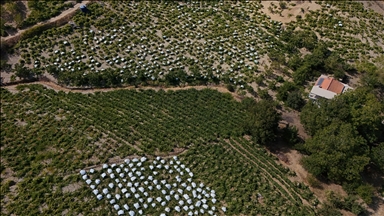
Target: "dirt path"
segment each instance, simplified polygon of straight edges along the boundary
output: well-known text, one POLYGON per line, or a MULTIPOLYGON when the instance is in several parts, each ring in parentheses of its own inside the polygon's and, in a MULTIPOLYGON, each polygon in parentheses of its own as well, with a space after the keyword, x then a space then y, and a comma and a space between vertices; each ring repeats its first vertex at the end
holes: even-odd
POLYGON ((65 20, 73 16, 78 11, 80 6, 84 4, 86 5, 87 4, 91 2, 92 1, 83 1, 80 3, 78 3, 73 6, 74 7, 62 12, 59 16, 53 17, 51 19, 41 22, 38 23, 32 26, 25 29, 18 30, 18 31, 16 34, 0 38, 6 43, 15 44, 15 42, 17 43, 22 33, 38 25, 48 25, 52 23, 58 22, 61 20, 65 20))
POLYGON ((96 92, 106 92, 124 89, 150 90, 149 89, 157 91, 162 90, 169 91, 169 90, 173 91, 182 90, 194 89, 198 90, 209 89, 213 89, 223 93, 229 93, 233 96, 236 101, 240 101, 244 97, 232 92, 231 92, 226 88, 222 86, 196 86, 174 87, 167 88, 163 87, 160 87, 144 86, 136 88, 133 86, 115 88, 85 89, 66 88, 55 83, 46 81, 35 81, 37 82, 32 82, 28 83, 11 85, 7 86, 3 86, 3 88, 8 89, 10 92, 15 93, 20 92, 16 89, 18 85, 24 85, 39 84, 44 86, 48 88, 48 89, 52 89, 56 91, 62 91, 67 93, 70 92, 88 94, 92 94, 96 92))
POLYGON ((301 124, 300 119, 300 113, 296 111, 292 110, 292 111, 284 109, 281 112, 282 116, 282 120, 280 123, 285 125, 286 126, 288 125, 296 127, 298 130, 298 134, 300 138, 304 140, 308 138, 310 137, 306 134, 306 133, 303 125, 301 124))

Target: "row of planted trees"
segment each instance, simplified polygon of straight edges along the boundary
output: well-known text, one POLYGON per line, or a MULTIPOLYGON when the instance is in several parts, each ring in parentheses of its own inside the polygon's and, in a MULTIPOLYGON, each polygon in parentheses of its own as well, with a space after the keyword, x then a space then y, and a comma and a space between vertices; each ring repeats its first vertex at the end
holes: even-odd
MULTIPOLYGON (((212 46, 212 42, 212 41, 207 44, 201 43, 206 40, 204 39, 196 46, 200 46, 204 49, 200 51, 195 49, 191 49, 190 45, 184 47, 184 51, 180 52, 184 54, 188 54, 192 56, 196 56, 200 60, 199 64, 195 64, 200 71, 206 71, 211 68, 219 61, 223 63, 226 62, 230 65, 234 65, 235 75, 229 75, 231 78, 235 77, 238 72, 239 67, 237 65, 239 60, 245 62, 246 57, 243 50, 241 54, 236 54, 236 52, 232 52, 232 54, 228 54, 224 55, 223 54, 217 55, 218 49, 218 38, 228 38, 228 44, 224 44, 224 47, 220 49, 227 49, 232 51, 232 45, 228 45, 231 43, 245 50, 244 44, 252 44, 252 46, 258 45, 252 41, 252 37, 253 38, 257 39, 259 44, 263 44, 267 38, 270 42, 272 40, 276 42, 273 37, 271 37, 264 33, 264 30, 257 28, 259 32, 259 35, 256 34, 248 39, 245 37, 240 41, 231 37, 233 30, 222 29, 221 32, 205 31, 202 26, 207 24, 212 27, 214 27, 214 22, 223 22, 219 15, 213 15, 221 12, 219 11, 212 14, 214 17, 211 19, 214 21, 207 21, 203 20, 203 23, 199 24, 200 20, 197 22, 193 20, 191 24, 185 15, 185 17, 180 18, 180 22, 185 23, 189 23, 188 25, 193 26, 191 25, 201 26, 196 29, 188 29, 189 32, 194 32, 194 36, 199 34, 205 37, 209 35, 209 38, 216 39, 216 45, 212 46), (211 49, 215 48, 214 52, 211 51, 207 52, 206 50, 207 48, 211 49), (212 57, 212 61, 205 61, 212 57), (224 60, 225 59, 230 59, 230 61, 224 60), (196 33, 196 30, 201 31, 196 33), (257 38, 261 36, 262 34, 261 38, 257 38)), ((148 80, 151 81, 151 77, 141 73, 137 76, 127 73, 125 74, 130 78, 126 78, 121 81, 120 77, 116 74, 114 74, 114 70, 110 71, 105 71, 106 75, 105 76, 99 75, 93 75, 89 77, 85 76, 84 78, 84 72, 89 73, 89 68, 80 65, 73 68, 80 67, 80 71, 76 70, 76 72, 58 71, 57 74, 62 74, 57 78, 65 84, 77 85, 90 86, 112 86, 117 85, 122 83, 133 84, 142 82, 140 79, 148 80), (137 82, 137 77, 142 77, 138 80, 137 82)), ((92 25, 97 28, 102 28, 94 21, 100 19, 98 15, 102 13, 106 14, 104 19, 109 19, 113 22, 107 22, 114 25, 105 31, 113 34, 112 28, 118 28, 122 25, 118 21, 118 17, 113 12, 101 7, 99 4, 90 4, 90 10, 94 12, 89 17, 82 14, 78 14, 75 18, 75 22, 88 22, 92 25)), ((141 41, 141 38, 139 43, 146 43, 149 41, 155 41, 158 36, 154 35, 154 31, 152 31, 152 34, 148 34, 143 27, 146 23, 141 24, 139 21, 135 21, 133 25, 129 26, 126 26, 126 32, 133 31, 133 35, 137 34, 138 37, 132 38, 130 35, 132 41, 136 40, 143 37, 144 36, 148 38, 147 41, 141 41), (139 22, 139 25, 136 23, 139 22)), ((45 44, 47 39, 50 40, 54 39, 52 32, 55 31, 54 35, 55 34, 63 34, 63 32, 54 30, 47 30, 49 36, 44 40, 40 40, 34 46, 28 46, 27 43, 33 44, 36 39, 32 39, 21 43, 19 47, 24 47, 24 51, 30 49, 34 53, 34 47, 41 47, 44 51, 48 48, 45 44)), ((52 63, 56 62, 57 55, 53 55, 52 53, 49 53, 50 58, 39 57, 35 54, 32 54, 32 58, 29 54, 22 54, 26 57, 25 61, 29 64, 31 64, 33 60, 38 60, 41 65, 46 65, 49 61, 52 65, 52 63)), ((76 55, 80 55, 79 52, 89 49, 91 44, 84 44, 80 41, 73 40, 73 45, 70 45, 66 50, 65 47, 61 47, 61 44, 64 40, 59 43, 54 46, 59 46, 61 50, 65 49, 65 52, 70 52, 69 49, 72 48, 76 48, 76 55)), ((114 54, 118 54, 120 52, 118 46, 114 45, 112 49, 106 47, 102 44, 100 47, 105 51, 100 51, 95 52, 95 50, 85 53, 88 55, 92 53, 96 58, 100 63, 101 58, 100 54, 105 53, 108 55, 114 54)), ((174 26, 174 28, 167 26, 163 26, 163 30, 161 26, 155 28, 166 34, 170 31, 169 35, 175 34, 171 32, 177 31, 180 32, 180 30, 185 31, 180 28, 182 24, 174 26)), ((241 26, 229 26, 233 29, 239 28, 243 28, 236 31, 239 36, 246 33, 250 35, 256 32, 250 30, 256 26, 251 25, 250 29, 239 27, 241 26)), ((174 64, 168 65, 166 67, 162 67, 162 70, 156 70, 153 78, 156 79, 164 80, 161 75, 164 70, 173 69, 170 67, 179 66, 174 64)), ((140 16, 140 10, 138 10, 137 13, 130 13, 130 20, 137 20, 140 16)), ((198 73, 205 79, 212 79, 212 76, 208 76, 202 72, 198 73)), ((183 41, 183 39, 171 39, 166 38, 166 42, 168 39, 171 44, 174 41, 183 41)), ((60 57, 60 61, 68 59, 68 55, 66 54, 60 57)), ((179 13, 177 17, 173 15, 173 19, 179 19, 180 15, 183 15, 183 13, 179 13)), ((166 82, 171 82, 176 84, 179 82, 172 80, 166 80, 166 82)), ((127 45, 125 40, 121 41, 120 45, 127 45)), ((139 60, 130 55, 130 59, 134 59, 136 63, 139 60)), ((189 8, 185 13, 189 13, 194 14, 189 8)), ((185 73, 190 74, 187 66, 185 69, 185 73)), ((221 80, 222 79, 214 74, 215 79, 221 80)), ((202 82, 217 82, 214 80, 208 80, 202 82)), ((120 68, 122 66, 114 65, 111 67, 120 68)), ((240 65, 247 70, 251 70, 246 66, 240 65)), ((84 36, 84 32, 81 30, 78 32, 84 36)), ((253 76, 253 73, 247 73, 247 76, 253 76)), ((88 36, 87 43, 93 43, 92 40, 90 42, 88 36)), ((246 64, 250 65, 255 64, 252 62, 246 64)), ((164 59, 164 56, 160 55, 160 58, 164 59)), ((229 73, 225 71, 221 71, 221 73, 229 73)), ((54 51, 51 47, 49 52, 54 51)), ((237 83, 239 83, 239 79, 236 79, 237 83)), ((184 59, 181 62, 185 64, 184 59)), ((182 77, 176 77, 182 80, 182 77)), ((120 29, 118 33, 121 34, 120 29)), ((155 46, 154 49, 159 48, 155 46)), ((188 82, 194 82, 189 80, 188 80, 188 82)), ((128 4, 122 7, 126 7, 128 4)), ((93 36, 95 34, 89 34, 93 36)), ((185 39, 185 36, 181 37, 185 39)), ((164 73, 168 73, 166 70, 164 73)), ((241 71, 243 73, 247 71, 241 71)), ((199 78, 193 78, 196 79, 201 79, 199 78)), ((261 50, 261 55, 263 52, 261 50)), ((211 16, 208 16, 206 19, 211 16)), ((46 36, 48 35, 42 34, 46 36)), ((214 39, 213 43, 215 43, 214 39)), ((204 13, 203 11, 200 12, 204 13)))

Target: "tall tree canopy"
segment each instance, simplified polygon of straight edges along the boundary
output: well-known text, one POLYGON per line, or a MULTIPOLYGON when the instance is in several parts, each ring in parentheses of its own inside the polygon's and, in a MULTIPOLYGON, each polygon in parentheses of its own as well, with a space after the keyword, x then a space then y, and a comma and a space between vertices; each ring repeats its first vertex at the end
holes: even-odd
POLYGON ((281 114, 277 112, 275 102, 268 100, 262 100, 256 103, 256 102, 248 100, 244 100, 243 104, 244 103, 247 110, 247 116, 246 121, 244 125, 244 129, 246 133, 252 136, 256 143, 267 144, 275 140, 277 132, 278 127, 278 123, 281 119, 281 114))
POLYGON ((340 121, 352 124, 359 134, 365 138, 368 144, 376 143, 383 139, 382 135, 382 131, 384 131, 384 125, 380 123, 383 120, 384 106, 382 102, 371 92, 365 88, 357 88, 357 89, 350 91, 338 96, 331 100, 318 100, 317 103, 307 103, 304 107, 300 116, 301 121, 308 134, 314 136, 319 131, 329 125, 334 121, 340 121))
POLYGON ((311 155, 303 159, 303 166, 316 176, 324 175, 333 181, 340 182, 346 181, 350 182, 355 181, 360 179, 360 174, 364 169, 364 167, 370 162, 369 153, 369 148, 364 138, 360 136, 351 123, 334 122, 330 125, 322 129, 313 137, 306 141, 305 148, 311 155))
POLYGON ((380 123, 384 120, 384 104, 367 88, 358 88, 338 96, 331 100, 319 100, 314 103, 307 103, 304 107, 301 113, 300 118, 307 133, 313 137, 305 142, 304 149, 310 154, 303 161, 305 167, 312 173, 317 176, 321 175, 326 176, 331 180, 339 182, 353 182, 359 179, 359 175, 367 164, 371 161, 380 166, 380 156, 374 158, 380 150, 375 148, 375 153, 368 151, 374 146, 383 141, 384 124, 380 123))

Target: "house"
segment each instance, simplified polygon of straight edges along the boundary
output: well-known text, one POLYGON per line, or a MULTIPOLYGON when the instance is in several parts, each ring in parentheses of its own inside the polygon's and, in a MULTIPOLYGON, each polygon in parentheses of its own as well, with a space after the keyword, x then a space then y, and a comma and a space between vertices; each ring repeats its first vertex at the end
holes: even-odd
POLYGON ((323 75, 321 75, 316 82, 311 91, 309 95, 310 100, 311 99, 317 99, 320 97, 328 99, 331 99, 337 95, 345 92, 353 88, 333 78, 323 75))

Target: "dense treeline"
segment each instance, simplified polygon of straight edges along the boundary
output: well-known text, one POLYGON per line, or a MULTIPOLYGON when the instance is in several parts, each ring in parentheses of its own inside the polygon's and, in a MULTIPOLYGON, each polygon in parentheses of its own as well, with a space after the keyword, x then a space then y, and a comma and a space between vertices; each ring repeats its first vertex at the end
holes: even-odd
POLYGON ((321 100, 307 103, 302 110, 300 118, 308 134, 313 136, 305 142, 303 149, 310 155, 303 159, 303 165, 310 172, 319 177, 322 176, 335 182, 344 184, 350 192, 354 190, 363 184, 362 178, 361 174, 368 165, 372 164, 383 170, 382 148, 384 125, 382 124, 384 109, 384 105, 372 91, 368 88, 361 87, 338 96, 331 100, 321 100))

